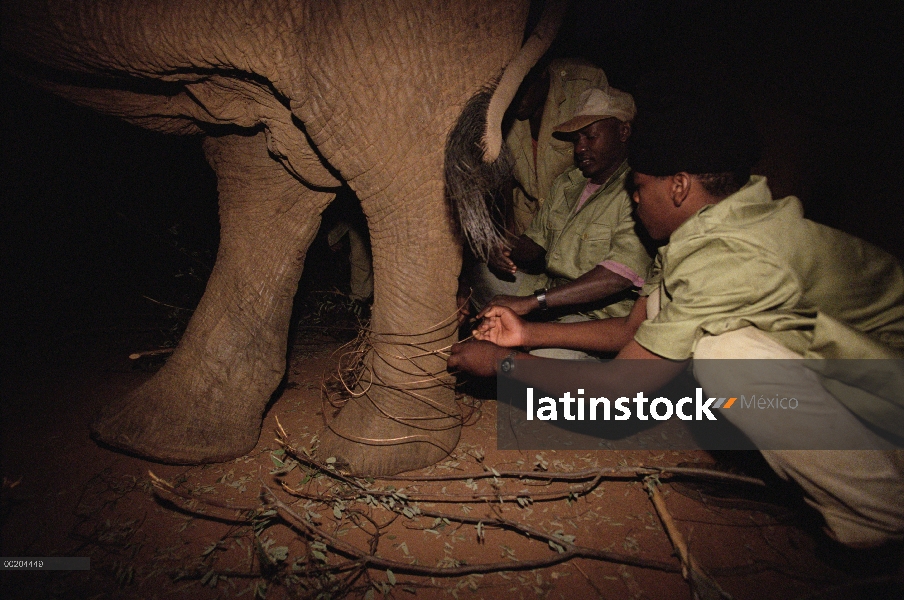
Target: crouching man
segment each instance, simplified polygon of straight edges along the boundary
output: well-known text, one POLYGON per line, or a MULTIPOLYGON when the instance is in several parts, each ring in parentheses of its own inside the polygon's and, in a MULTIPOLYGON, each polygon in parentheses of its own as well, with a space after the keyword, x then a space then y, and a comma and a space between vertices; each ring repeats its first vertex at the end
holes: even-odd
MULTIPOLYGON (((474 336, 479 340, 454 346, 448 367, 485 376, 493 375, 503 358, 540 360, 509 348, 551 346, 602 352, 618 351, 616 359, 589 372, 584 364, 562 361, 557 367, 563 382, 579 380, 597 396, 613 397, 654 392, 686 368, 688 359, 904 358, 904 270, 891 255, 856 238, 805 219, 798 198, 773 199, 765 178, 749 175, 757 154, 751 124, 724 103, 696 99, 638 113, 628 152, 638 217, 653 239, 668 241, 659 251, 653 275, 629 316, 585 323, 526 323, 504 306, 489 309, 474 336)), ((823 378, 803 366, 804 361, 787 361, 801 366, 788 376, 787 383, 806 386, 820 401, 809 408, 809 428, 843 437, 843 447, 873 450, 783 450, 783 442, 801 434, 787 419, 757 411, 721 411, 723 415, 755 443, 778 476, 796 482, 824 519, 828 535, 853 548, 869 548, 904 540, 904 394, 900 385, 885 397, 826 389, 823 378)), ((708 396, 727 396, 761 388, 767 397, 786 380, 741 381, 696 359, 694 375, 708 396)), ((516 368, 513 376, 531 385, 534 370, 516 368)))

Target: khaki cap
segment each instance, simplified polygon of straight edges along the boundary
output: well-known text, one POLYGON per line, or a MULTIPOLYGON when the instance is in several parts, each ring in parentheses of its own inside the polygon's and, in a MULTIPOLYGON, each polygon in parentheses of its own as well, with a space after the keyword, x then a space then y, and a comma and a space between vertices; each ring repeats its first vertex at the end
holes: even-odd
POLYGON ((554 133, 573 133, 595 122, 606 118, 613 117, 625 122, 633 120, 636 113, 636 109, 633 97, 627 93, 607 85, 607 88, 590 88, 581 93, 578 99, 578 106, 572 118, 554 128, 554 133))

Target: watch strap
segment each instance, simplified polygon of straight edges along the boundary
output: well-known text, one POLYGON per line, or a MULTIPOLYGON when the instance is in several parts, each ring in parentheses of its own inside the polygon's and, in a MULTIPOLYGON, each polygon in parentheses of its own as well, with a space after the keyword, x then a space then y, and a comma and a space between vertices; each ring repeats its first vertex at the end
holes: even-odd
POLYGON ((501 371, 505 373, 510 373, 514 370, 515 366, 515 356, 517 353, 516 351, 512 351, 501 361, 500 366, 501 371))
POLYGON ((548 305, 546 296, 547 290, 546 288, 541 288, 534 292, 535 299, 537 300, 540 310, 544 311, 548 310, 548 305))

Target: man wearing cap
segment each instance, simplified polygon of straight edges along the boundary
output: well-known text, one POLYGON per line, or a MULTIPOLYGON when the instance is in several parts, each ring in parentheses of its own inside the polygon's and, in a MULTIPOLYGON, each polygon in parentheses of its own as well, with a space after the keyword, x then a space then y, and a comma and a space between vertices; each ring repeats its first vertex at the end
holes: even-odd
MULTIPOLYGON (((775 380, 738 379, 714 361, 694 360, 694 376, 709 397, 759 391, 769 397, 790 385, 806 386, 806 397, 819 400, 803 408, 808 432, 800 431, 802 420, 787 420, 782 411, 728 410, 719 412, 755 443, 778 476, 799 484, 808 503, 822 514, 828 535, 852 548, 871 548, 904 541, 904 406, 901 361, 904 356, 904 269, 893 256, 856 238, 805 219, 797 197, 774 200, 764 178, 749 175, 757 154, 751 125, 728 105, 697 99, 640 114, 629 151, 638 217, 654 239, 667 241, 658 254, 654 273, 628 318, 570 324, 526 323, 505 307, 490 309, 475 336, 479 341, 453 346, 449 367, 489 376, 505 356, 542 360, 509 351, 510 347, 548 345, 618 353, 616 359, 588 373, 579 362, 563 362, 557 370, 563 381, 578 381, 594 395, 612 398, 656 391, 686 369, 688 359, 815 359, 886 358, 868 362, 883 374, 845 380, 845 374, 818 371, 841 362, 784 360, 775 380), (844 439, 838 447, 858 450, 786 450, 803 434, 844 439)), ((531 369, 514 369, 517 378, 530 384, 531 369)), ((543 387, 552 397, 560 390, 543 387)))
POLYGON ((547 200, 513 248, 495 257, 494 267, 513 274, 519 269, 541 271, 532 277, 523 277, 520 296, 495 296, 487 306, 508 306, 519 314, 555 309, 581 307, 583 314, 577 319, 623 317, 629 313, 634 300, 631 291, 643 285, 651 262, 650 254, 637 235, 630 198, 624 188, 628 169, 625 157, 635 111, 633 98, 625 92, 608 87, 587 89, 579 98, 578 106, 572 118, 554 128, 554 135, 572 141, 576 166, 555 179, 547 200))
MULTIPOLYGON (((523 92, 515 101, 513 114, 514 120, 504 140, 513 157, 513 186, 510 193, 507 221, 507 233, 514 239, 524 233, 540 208, 547 202, 555 178, 574 166, 573 146, 570 142, 553 136, 554 127, 575 115, 581 93, 590 88, 608 86, 607 78, 603 70, 580 58, 560 58, 549 61, 548 66, 528 75, 523 92)), ((461 292, 466 298, 470 294, 470 302, 479 309, 485 307, 495 295, 519 295, 524 272, 511 273, 490 268, 487 263, 476 261, 467 264, 463 273, 463 287, 461 292)))

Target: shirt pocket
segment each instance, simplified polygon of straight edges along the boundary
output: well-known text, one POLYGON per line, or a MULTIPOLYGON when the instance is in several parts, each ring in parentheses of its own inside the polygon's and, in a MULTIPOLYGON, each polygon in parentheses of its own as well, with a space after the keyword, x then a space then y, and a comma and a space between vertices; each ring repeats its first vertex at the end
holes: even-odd
POLYGON ((546 225, 550 235, 548 239, 554 242, 559 239, 559 237, 567 222, 571 211, 562 206, 552 208, 548 215, 546 225))
POLYGON ((581 234, 579 239, 578 258, 578 267, 581 272, 586 272, 592 269, 607 258, 611 248, 612 234, 611 228, 605 225, 593 223, 581 234))

